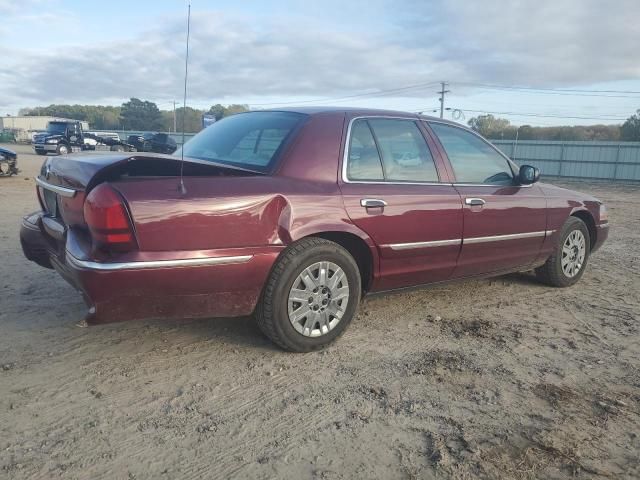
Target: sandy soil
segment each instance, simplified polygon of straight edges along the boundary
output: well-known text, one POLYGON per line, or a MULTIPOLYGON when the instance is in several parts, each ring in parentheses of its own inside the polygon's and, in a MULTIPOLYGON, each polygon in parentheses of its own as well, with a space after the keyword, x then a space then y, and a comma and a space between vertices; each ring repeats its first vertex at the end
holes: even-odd
POLYGON ((379 478, 640 478, 640 275, 640 186, 572 184, 572 188, 592 193, 607 202, 613 226, 609 242, 592 259, 582 282, 570 289, 558 290, 539 285, 528 273, 367 299, 344 338, 323 353, 291 354, 277 350, 260 333, 250 318, 176 322, 158 321, 134 322, 87 328, 76 327, 86 311, 80 296, 53 272, 26 261, 19 250, 18 227, 20 216, 36 209, 33 178, 43 160, 19 146, 21 176, 0 179, 0 256, 0 477, 16 479, 83 478, 309 478, 332 479, 379 478))

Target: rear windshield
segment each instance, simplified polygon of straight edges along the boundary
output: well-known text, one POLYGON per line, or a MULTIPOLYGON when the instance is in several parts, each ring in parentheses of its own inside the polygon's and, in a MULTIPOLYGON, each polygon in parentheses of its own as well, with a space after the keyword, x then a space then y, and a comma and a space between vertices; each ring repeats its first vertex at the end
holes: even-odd
MULTIPOLYGON (((251 170, 266 172, 270 170, 282 145, 305 116, 301 114, 289 112, 250 112, 231 116, 216 122, 199 133, 184 145, 184 155, 190 157, 214 162, 242 167, 251 170)), ((177 150, 174 155, 181 156, 181 151, 177 150)))

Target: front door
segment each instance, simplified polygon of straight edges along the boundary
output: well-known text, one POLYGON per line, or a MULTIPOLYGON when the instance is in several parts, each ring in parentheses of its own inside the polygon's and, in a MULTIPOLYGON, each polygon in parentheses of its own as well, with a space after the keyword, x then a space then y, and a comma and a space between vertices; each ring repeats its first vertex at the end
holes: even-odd
POLYGON ((462 231, 462 203, 458 193, 448 180, 448 175, 437 152, 437 148, 416 119, 371 117, 354 119, 349 124, 340 186, 346 209, 351 221, 369 235, 378 247, 380 259, 379 271, 374 280, 373 290, 386 290, 445 280, 452 276, 460 250, 462 231))
POLYGON ((462 199, 464 224, 462 251, 453 277, 462 277, 528 266, 534 262, 540 250, 546 235, 546 201, 543 193, 538 185, 519 185, 511 162, 480 136, 467 130, 446 123, 428 122, 447 156, 455 179, 454 184, 462 199))

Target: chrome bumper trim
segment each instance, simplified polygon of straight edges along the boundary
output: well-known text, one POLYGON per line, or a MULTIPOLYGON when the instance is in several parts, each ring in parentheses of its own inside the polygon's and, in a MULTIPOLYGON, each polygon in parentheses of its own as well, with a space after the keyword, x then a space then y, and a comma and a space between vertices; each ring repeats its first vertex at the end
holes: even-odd
POLYGON ((53 185, 45 181, 38 177, 36 177, 35 181, 41 187, 54 192, 58 194, 63 197, 71 198, 75 196, 77 192, 77 190, 61 186, 53 185))
POLYGON ((34 150, 43 150, 49 152, 56 152, 58 144, 34 144, 34 150))
POLYGON ((122 262, 106 263, 83 260, 76 258, 68 252, 66 254, 67 261, 74 266, 83 269, 101 271, 108 271, 131 270, 182 267, 190 267, 231 264, 245 263, 252 259, 253 255, 232 256, 220 257, 197 258, 170 260, 142 261, 134 262, 122 262))

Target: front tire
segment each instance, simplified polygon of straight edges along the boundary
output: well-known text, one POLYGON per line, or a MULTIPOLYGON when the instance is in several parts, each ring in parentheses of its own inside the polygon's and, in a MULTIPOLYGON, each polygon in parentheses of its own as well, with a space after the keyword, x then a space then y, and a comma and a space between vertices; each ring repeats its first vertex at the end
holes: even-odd
POLYGON ((65 155, 69 153, 70 151, 70 149, 67 145, 63 144, 59 144, 57 147, 57 154, 60 155, 65 155))
POLYGON ((321 349, 335 340, 343 333, 357 312, 361 295, 361 278, 357 263, 347 250, 335 243, 321 238, 310 237, 301 240, 291 245, 280 255, 269 276, 256 311, 257 323, 262 332, 275 343, 286 350, 296 352, 307 352, 321 349))
POLYGON ((544 265, 535 270, 535 274, 540 281, 554 287, 568 287, 578 282, 582 276, 587 265, 590 252, 590 236, 586 224, 580 219, 576 217, 569 217, 562 228, 553 252, 544 265))

